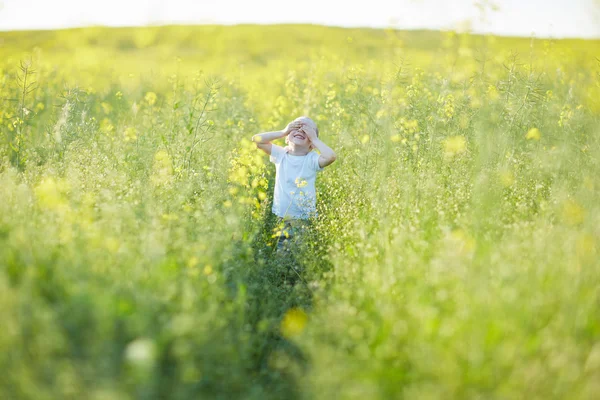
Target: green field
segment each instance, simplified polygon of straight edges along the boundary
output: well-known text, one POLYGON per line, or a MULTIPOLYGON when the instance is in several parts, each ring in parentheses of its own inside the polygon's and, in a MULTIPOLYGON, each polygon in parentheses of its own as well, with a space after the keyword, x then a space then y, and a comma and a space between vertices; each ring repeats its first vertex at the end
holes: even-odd
POLYGON ((444 32, 330 28, 306 25, 274 26, 182 26, 0 33, 0 394, 0 399, 333 399, 597 399, 600 388, 600 41, 507 38, 444 32), (301 114, 316 120, 322 140, 335 150, 339 159, 317 177, 319 216, 295 256, 285 259, 273 253, 276 222, 270 212, 275 167, 250 141, 252 134, 279 129, 301 114))

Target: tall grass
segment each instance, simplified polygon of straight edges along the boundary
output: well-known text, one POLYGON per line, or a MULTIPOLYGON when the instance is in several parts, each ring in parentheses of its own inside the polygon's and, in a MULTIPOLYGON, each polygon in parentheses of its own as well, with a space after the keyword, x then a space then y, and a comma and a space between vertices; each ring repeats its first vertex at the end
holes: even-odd
POLYGON ((0 168, 0 399, 368 398, 550 398, 593 399, 600 389, 599 205, 600 144, 598 42, 513 39, 448 33, 353 30, 303 26, 76 29, 41 33, 5 33, 1 56, 0 168), (276 222, 270 212, 274 169, 248 139, 256 132, 278 129, 300 114, 316 119, 323 140, 335 150, 339 159, 318 176, 318 218, 291 258, 274 253, 276 222), (18 64, 29 52, 36 75, 35 89, 18 64))

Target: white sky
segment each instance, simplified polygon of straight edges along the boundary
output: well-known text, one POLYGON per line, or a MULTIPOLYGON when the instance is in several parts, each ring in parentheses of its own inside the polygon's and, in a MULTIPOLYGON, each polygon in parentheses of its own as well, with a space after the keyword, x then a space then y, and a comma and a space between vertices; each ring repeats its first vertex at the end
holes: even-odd
POLYGON ((132 26, 155 24, 190 24, 209 23, 226 24, 249 23, 309 23, 339 26, 387 27, 392 26, 401 29, 427 28, 432 29, 454 29, 466 20, 471 20, 473 32, 528 36, 533 33, 537 37, 600 37, 600 0, 371 0, 367 1, 347 0, 303 0, 295 2, 280 0, 110 0, 95 1, 83 0, 0 0, 0 30, 31 29, 50 29, 91 25, 132 26), (487 11, 487 21, 480 20, 482 15, 474 3, 495 3, 499 8, 497 12, 487 11))

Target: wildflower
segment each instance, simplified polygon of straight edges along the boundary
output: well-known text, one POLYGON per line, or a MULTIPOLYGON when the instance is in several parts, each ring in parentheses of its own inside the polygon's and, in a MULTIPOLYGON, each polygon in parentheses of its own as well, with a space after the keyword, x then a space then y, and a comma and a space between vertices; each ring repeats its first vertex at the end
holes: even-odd
POLYGON ((124 132, 124 138, 125 142, 129 142, 137 140, 137 133, 135 128, 133 127, 128 127, 124 132))
POLYGON ((562 127, 571 119, 573 115, 573 111, 569 105, 565 105, 562 109, 560 115, 560 117, 558 123, 559 126, 562 127))
POLYGON ((499 93, 495 85, 489 85, 487 89, 487 92, 488 96, 491 100, 495 100, 499 98, 499 93))
POLYGON ((164 150, 160 150, 156 152, 154 157, 155 161, 160 161, 169 160, 170 158, 169 154, 164 150))
POLYGON ((449 95, 446 97, 446 101, 443 109, 444 111, 444 115, 445 115, 447 119, 451 119, 453 117, 455 109, 454 106, 454 97, 453 95, 449 95))
POLYGON ((416 133, 418 130, 418 121, 413 119, 414 120, 409 120, 404 123, 404 127, 405 131, 412 134, 412 133, 416 133))
POLYGON ((465 152, 466 148, 466 140, 464 136, 454 136, 447 138, 444 142, 444 148, 445 156, 450 157, 460 154, 465 152))
POLYGON ((157 99, 157 95, 153 92, 147 92, 144 99, 150 106, 154 105, 157 99))
POLYGON ((114 126, 109 119, 105 118, 101 121, 100 128, 101 132, 108 134, 112 134, 112 133, 114 130, 114 126))
POLYGON ((297 308, 293 308, 287 311, 281 323, 281 331, 283 335, 287 338, 291 337, 296 336, 301 333, 304 329, 306 325, 308 317, 306 313, 301 309, 297 308))
POLYGON ((68 183, 62 180, 58 180, 58 181, 51 177, 42 179, 40 183, 35 188, 35 192, 39 205, 48 209, 60 209, 66 207, 67 201, 65 195, 68 191, 70 189, 68 183))
POLYGON ((101 105, 102 108, 104 113, 108 115, 109 114, 110 114, 112 110, 112 106, 108 103, 106 102, 102 102, 101 105))
POLYGON ((532 128, 527 132, 526 137, 526 139, 531 140, 529 139, 538 140, 541 138, 541 132, 536 128, 532 128))

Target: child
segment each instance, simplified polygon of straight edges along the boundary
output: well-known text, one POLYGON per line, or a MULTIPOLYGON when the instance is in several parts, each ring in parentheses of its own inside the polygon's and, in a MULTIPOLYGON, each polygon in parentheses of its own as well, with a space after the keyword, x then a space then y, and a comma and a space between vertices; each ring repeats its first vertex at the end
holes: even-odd
POLYGON ((276 176, 272 212, 285 223, 277 245, 278 251, 283 249, 286 241, 296 235, 310 217, 316 215, 316 195, 315 184, 316 174, 336 160, 336 153, 318 138, 318 129, 314 121, 308 117, 302 116, 289 123, 284 130, 257 134, 252 137, 258 148, 270 155, 270 161, 276 165, 276 176), (271 143, 270 141, 285 137, 286 148, 271 143), (320 153, 312 151, 315 147, 320 153))

